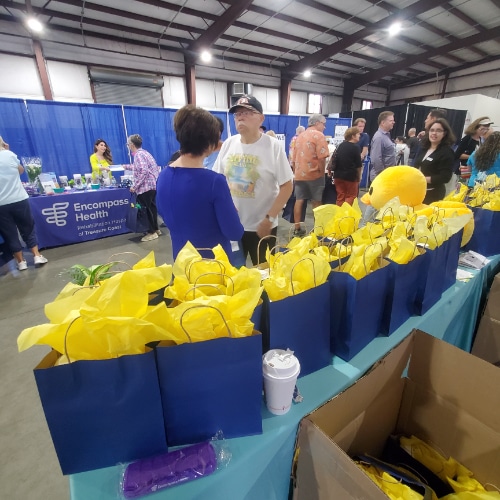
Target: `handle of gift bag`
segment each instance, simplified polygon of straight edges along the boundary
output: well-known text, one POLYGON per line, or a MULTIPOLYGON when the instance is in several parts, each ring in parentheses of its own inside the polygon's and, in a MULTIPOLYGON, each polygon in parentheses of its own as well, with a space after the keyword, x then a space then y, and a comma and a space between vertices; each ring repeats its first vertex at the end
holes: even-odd
POLYGON ((226 269, 224 264, 218 260, 205 258, 201 258, 201 259, 189 262, 187 265, 185 270, 186 276, 189 282, 191 282, 191 273, 192 267, 196 265, 197 264, 205 262, 212 262, 217 263, 220 267, 221 271, 219 272, 222 274, 226 274, 226 269))
MULTIPOLYGON (((352 236, 349 236, 345 238, 336 242, 340 244, 341 246, 346 248, 346 252, 345 256, 344 257, 348 258, 348 255, 352 254, 352 250, 353 242, 352 236), (347 247, 352 247, 351 248, 350 252, 347 251, 347 247)), ((339 251, 339 265, 338 267, 339 271, 343 271, 342 270, 345 265, 347 261, 347 258, 346 260, 346 261, 342 263, 342 257, 339 251)))
MULTIPOLYGON (((286 248, 285 251, 280 251, 281 247, 282 248, 279 244, 269 249, 271 251, 269 252, 275 256, 275 260, 273 266, 275 266, 278 259, 285 254, 289 252, 289 248, 286 248)), ((269 270, 270 274, 272 270, 271 266, 270 265, 269 270)))
POLYGON ((420 255, 419 248, 420 250, 419 244, 418 244, 420 240, 424 239, 426 240, 426 244, 424 245, 424 249, 428 242, 428 237, 424 235, 422 236, 420 236, 415 242, 415 247, 412 254, 412 261, 415 257, 415 252, 416 254, 417 250, 420 255))
POLYGON ((420 241, 425 239, 425 244, 423 245, 424 249, 428 247, 428 236, 424 235, 422 235, 415 241, 415 245, 418 246, 420 241))
POLYGON ((435 230, 435 226, 437 222, 437 220, 431 224, 431 227, 432 233, 434 237, 436 243, 436 247, 440 246, 439 245, 439 244, 435 230))
POLYGON ((341 226, 342 222, 348 219, 353 221, 353 227, 355 227, 355 223, 356 221, 355 217, 351 216, 347 216, 340 218, 338 222, 338 226, 340 233, 340 237, 343 238, 348 237, 351 235, 347 233, 344 233, 341 226))
POLYGON ((295 295, 294 287, 293 282, 293 273, 296 266, 300 263, 306 260, 310 261, 313 269, 313 274, 314 284, 315 288, 316 286, 315 266, 313 260, 309 257, 303 257, 295 263, 292 267, 290 274, 290 279, 292 291, 292 294, 295 295))
POLYGON ((389 223, 390 224, 388 228, 387 229, 391 229, 394 227, 396 220, 392 207, 387 207, 382 214, 381 218, 380 218, 383 229, 386 229, 385 223, 384 220, 385 216, 389 213, 391 215, 391 219, 389 223))
POLYGON ((383 245, 379 242, 376 242, 366 246, 364 253, 363 251, 363 263, 365 271, 365 275, 367 276, 369 274, 366 263, 366 256, 367 250, 371 247, 377 246, 377 245, 381 247, 381 251, 379 256, 378 259, 380 260, 380 264, 381 264, 383 260, 383 256, 382 255, 384 251, 383 245))
POLYGON ((273 234, 265 236, 259 240, 257 247, 257 266, 259 266, 261 264, 260 259, 260 246, 263 241, 268 239, 273 238, 276 240, 276 245, 274 246, 277 246, 278 242, 278 237, 275 235, 271 235, 273 234))
POLYGON ((184 299, 187 300, 187 297, 190 292, 193 292, 193 301, 195 298, 195 294, 196 290, 200 289, 203 287, 209 287, 213 288, 222 293, 224 292, 219 287, 224 285, 210 284, 198 284, 200 285, 195 285, 188 289, 185 294, 184 299))
POLYGON ((191 337, 185 328, 183 324, 183 319, 185 314, 193 309, 200 308, 209 308, 214 310, 218 312, 222 319, 226 327, 229 334, 229 337, 233 337, 228 325, 224 316, 220 310, 213 306, 208 305, 204 304, 197 304, 199 305, 194 305, 191 307, 187 309, 181 314, 180 321, 180 325, 182 329, 186 335, 189 341, 189 343, 193 343, 191 337))
POLYGON ((64 354, 69 364, 71 363, 68 352, 67 345, 67 339, 68 333, 71 327, 75 322, 76 320, 81 319, 81 316, 78 316, 72 320, 68 326, 65 333, 64 342, 64 354))
MULTIPOLYGON (((231 283, 232 287, 232 291, 231 295, 234 295, 234 280, 228 275, 224 273, 208 272, 198 276, 195 280, 193 284, 196 286, 201 286, 205 284, 199 283, 198 282, 199 279, 205 276, 210 276, 210 275, 222 277, 223 282, 226 277, 231 283)), ((220 284, 213 284, 211 285, 221 286, 225 286, 227 290, 227 286, 224 282, 220 284)))

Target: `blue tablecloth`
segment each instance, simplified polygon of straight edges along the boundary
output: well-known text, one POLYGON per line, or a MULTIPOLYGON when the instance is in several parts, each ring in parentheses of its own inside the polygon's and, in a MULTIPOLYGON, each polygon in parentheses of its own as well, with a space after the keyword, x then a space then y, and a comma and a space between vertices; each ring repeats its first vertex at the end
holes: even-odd
MULTIPOLYGON (((458 282, 445 292, 439 302, 422 317, 412 317, 389 337, 378 337, 348 363, 334 356, 332 365, 298 380, 298 387, 304 398, 304 402, 292 406, 288 414, 281 416, 272 415, 262 405, 263 435, 227 440, 233 455, 228 467, 202 479, 155 493, 151 498, 157 500, 182 499, 219 500, 227 497, 232 500, 245 499, 287 500, 290 474, 297 428, 301 418, 349 386, 414 329, 418 328, 470 352, 480 302, 489 282, 500 267, 500 256, 495 256, 487 267, 474 273, 474 277, 468 282, 458 282)), ((119 490, 121 467, 117 466, 70 476, 71 499, 76 500, 103 500, 120 499, 119 490)))
POLYGON ((130 193, 128 189, 118 188, 105 188, 96 190, 74 191, 54 195, 33 197, 29 199, 31 208, 33 214, 38 242, 40 248, 54 247, 86 241, 129 232, 125 225, 130 199, 130 193))

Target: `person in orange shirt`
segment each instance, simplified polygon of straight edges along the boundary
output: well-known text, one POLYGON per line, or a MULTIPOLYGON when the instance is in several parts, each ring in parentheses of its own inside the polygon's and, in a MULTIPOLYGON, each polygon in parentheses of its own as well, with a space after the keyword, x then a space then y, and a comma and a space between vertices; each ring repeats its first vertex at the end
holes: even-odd
POLYGON ((314 114, 309 117, 307 129, 297 137, 293 154, 293 161, 295 185, 295 191, 296 201, 294 209, 294 219, 295 225, 294 236, 303 236, 306 232, 301 226, 300 222, 304 200, 311 200, 313 209, 321 205, 322 196, 325 185, 325 172, 326 160, 329 155, 328 144, 325 137, 324 132, 326 125, 326 118, 320 114, 314 114))

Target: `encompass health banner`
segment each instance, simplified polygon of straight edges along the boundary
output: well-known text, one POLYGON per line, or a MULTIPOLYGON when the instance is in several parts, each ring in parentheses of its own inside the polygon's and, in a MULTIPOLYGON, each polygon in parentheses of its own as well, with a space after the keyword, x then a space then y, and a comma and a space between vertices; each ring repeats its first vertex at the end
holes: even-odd
POLYGON ((43 248, 59 246, 106 237, 129 232, 125 225, 130 199, 130 192, 126 189, 115 188, 117 189, 105 189, 77 192, 72 192, 67 194, 35 197, 30 199, 31 210, 34 218, 39 247, 43 248))

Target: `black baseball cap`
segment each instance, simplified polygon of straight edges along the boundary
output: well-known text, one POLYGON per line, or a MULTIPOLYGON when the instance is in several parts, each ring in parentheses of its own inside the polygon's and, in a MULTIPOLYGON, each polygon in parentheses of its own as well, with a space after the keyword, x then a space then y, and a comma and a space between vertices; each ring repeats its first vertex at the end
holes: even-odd
POLYGON ((238 107, 243 107, 251 110, 256 111, 261 114, 263 114, 263 110, 262 105, 255 97, 246 95, 239 98, 237 102, 229 109, 229 113, 234 113, 238 107))

